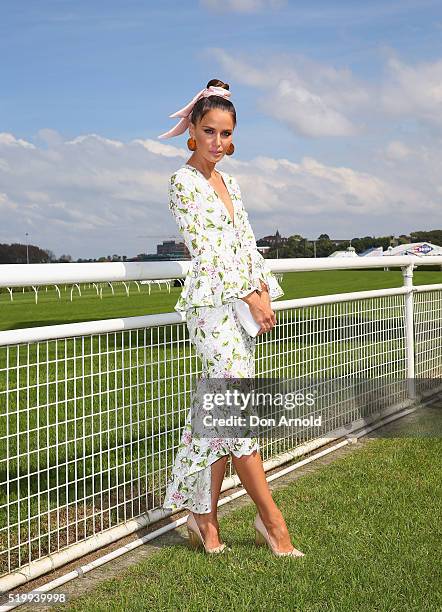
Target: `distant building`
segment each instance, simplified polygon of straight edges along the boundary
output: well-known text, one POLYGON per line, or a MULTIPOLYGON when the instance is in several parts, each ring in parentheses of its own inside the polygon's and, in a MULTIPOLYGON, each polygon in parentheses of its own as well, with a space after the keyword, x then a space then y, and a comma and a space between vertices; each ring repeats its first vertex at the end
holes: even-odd
POLYGON ((257 246, 257 250, 264 256, 265 254, 269 252, 271 247, 267 246, 257 246))
POLYGON ((350 246, 344 251, 336 251, 332 253, 329 257, 340 258, 353 258, 358 257, 354 247, 350 246))
POLYGON ((372 247, 368 249, 367 249, 361 253, 360 254, 361 257, 372 257, 381 256, 384 254, 383 251, 383 247, 381 246, 379 247, 372 247))
POLYGON ((388 253, 384 253, 384 255, 406 255, 427 256, 442 255, 442 247, 433 244, 428 242, 415 242, 417 243, 402 244, 397 246, 393 248, 388 248, 388 253))
POLYGON ((276 235, 271 235, 265 236, 257 240, 257 247, 267 247, 272 248, 286 244, 288 242, 288 238, 284 237, 283 238, 280 234, 278 229, 275 234, 276 235))
MULTIPOLYGON (((442 255, 442 247, 433 244, 428 242, 415 242, 417 243, 402 244, 395 246, 389 246, 387 250, 384 251, 382 247, 373 247, 366 250, 359 255, 361 257, 391 256, 408 255, 413 255, 421 257, 424 257, 436 255, 442 255)), ((349 246, 346 251, 337 251, 330 255, 330 257, 358 257, 353 247, 349 246)))
POLYGON ((157 245, 157 254, 172 260, 190 260, 191 258, 190 254, 184 242, 177 242, 174 240, 166 240, 161 244, 157 245))

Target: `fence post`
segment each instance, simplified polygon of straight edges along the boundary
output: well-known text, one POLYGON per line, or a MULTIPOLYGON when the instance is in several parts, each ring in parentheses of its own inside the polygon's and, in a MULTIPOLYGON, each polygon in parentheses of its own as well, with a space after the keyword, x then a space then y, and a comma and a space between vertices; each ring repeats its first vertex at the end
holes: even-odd
POLYGON ((414 264, 410 263, 402 268, 402 275, 404 278, 404 287, 411 288, 410 292, 405 294, 405 357, 407 365, 407 374, 408 396, 412 399, 416 399, 416 387, 414 361, 414 302, 413 281, 413 274, 414 264))

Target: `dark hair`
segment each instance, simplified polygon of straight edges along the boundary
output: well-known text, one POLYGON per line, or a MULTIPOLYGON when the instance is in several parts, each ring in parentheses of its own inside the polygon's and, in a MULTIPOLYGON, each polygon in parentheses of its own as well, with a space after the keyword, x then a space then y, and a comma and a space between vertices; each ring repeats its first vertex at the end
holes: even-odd
MULTIPOLYGON (((195 125, 211 110, 216 109, 220 109, 231 113, 233 117, 233 126, 236 127, 236 111, 234 105, 226 98, 215 96, 204 97, 198 100, 194 106, 191 114, 189 118, 191 122, 195 125)), ((214 86, 223 88, 229 90, 229 84, 223 82, 217 79, 213 79, 208 82, 206 87, 214 86)))

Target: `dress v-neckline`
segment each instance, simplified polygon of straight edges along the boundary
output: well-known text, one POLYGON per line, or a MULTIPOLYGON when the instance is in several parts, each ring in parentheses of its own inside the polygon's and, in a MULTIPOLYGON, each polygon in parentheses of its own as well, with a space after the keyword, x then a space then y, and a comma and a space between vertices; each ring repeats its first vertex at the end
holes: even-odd
POLYGON ((229 195, 231 201, 233 213, 233 219, 232 219, 225 203, 219 195, 213 186, 206 178, 202 172, 195 167, 191 165, 186 163, 185 166, 194 170, 199 173, 213 191, 215 195, 221 202, 224 208, 225 214, 232 224, 232 227, 235 228, 235 218, 236 218, 234 201, 232 197, 229 189, 226 183, 223 172, 218 170, 221 176, 223 182, 229 195))

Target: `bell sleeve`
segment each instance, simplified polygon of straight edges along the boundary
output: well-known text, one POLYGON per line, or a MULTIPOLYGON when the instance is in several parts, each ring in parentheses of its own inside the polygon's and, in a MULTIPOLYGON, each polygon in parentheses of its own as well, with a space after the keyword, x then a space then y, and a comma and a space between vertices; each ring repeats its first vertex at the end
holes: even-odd
POLYGON ((256 244, 256 239, 248 218, 248 214, 243 205, 241 208, 242 226, 243 231, 241 240, 242 246, 248 250, 251 262, 251 275, 254 282, 261 281, 266 284, 269 292, 270 298, 274 300, 284 295, 284 292, 270 268, 267 261, 258 250, 256 244))
POLYGON ((261 288, 260 283, 251 279, 247 263, 241 260, 241 251, 222 239, 222 233, 210 217, 210 213, 201 205, 202 195, 196 184, 186 176, 181 177, 175 173, 170 177, 169 192, 169 207, 192 259, 179 300, 175 306, 175 310, 185 310, 197 306, 219 306, 239 299, 261 288))

